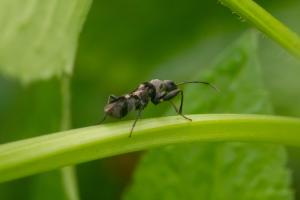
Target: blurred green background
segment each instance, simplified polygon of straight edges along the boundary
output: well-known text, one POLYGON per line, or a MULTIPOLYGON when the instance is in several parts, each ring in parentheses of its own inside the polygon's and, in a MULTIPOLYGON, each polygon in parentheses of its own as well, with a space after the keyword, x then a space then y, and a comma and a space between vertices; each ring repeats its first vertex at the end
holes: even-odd
MULTIPOLYGON (((72 115, 74 128, 87 126, 96 124, 103 115, 103 107, 109 94, 121 95, 132 90, 141 82, 154 78, 169 79, 178 81, 189 80, 190 74, 194 73, 200 66, 204 69, 210 65, 215 57, 242 33, 251 26, 216 1, 206 1, 189 0, 185 1, 171 0, 160 1, 156 0, 148 1, 109 1, 103 0, 93 2, 82 32, 80 38, 72 81, 72 115)), ((60 81, 56 77, 50 80, 34 82, 29 85, 22 85, 17 81, 1 75, 0 80, 0 143, 12 141, 58 131, 61 113, 60 81)), ((300 116, 300 78, 300 63, 272 41, 261 34, 259 49, 259 54, 263 68, 264 80, 270 94, 277 115, 300 116)), ((98 199, 118 199, 131 180, 131 175, 141 153, 134 153, 95 161, 77 165, 81 197, 83 200, 98 199)), ((64 199, 61 189, 59 172, 50 172, 45 174, 36 175, 7 183, 0 184, 0 194, 1 200, 19 199, 64 199)), ((257 2, 299 34, 300 34, 300 0, 273 1, 261 0, 257 2)), ((292 170, 293 186, 297 199, 300 199, 300 150, 295 148, 289 148, 289 166, 292 170)), ((167 109, 169 105, 163 105, 158 107, 151 106, 145 110, 144 117, 159 116, 167 109)))

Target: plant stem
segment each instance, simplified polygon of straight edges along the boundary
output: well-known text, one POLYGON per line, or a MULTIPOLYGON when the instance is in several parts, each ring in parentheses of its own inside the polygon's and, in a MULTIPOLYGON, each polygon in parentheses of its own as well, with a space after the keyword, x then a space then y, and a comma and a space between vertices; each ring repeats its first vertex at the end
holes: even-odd
MULTIPOLYGON (((70 76, 66 75, 62 77, 61 86, 62 106, 61 130, 63 131, 67 130, 71 128, 71 109, 70 105, 71 101, 70 80, 70 76)), ((62 180, 65 193, 68 200, 79 200, 79 193, 76 174, 76 168, 73 166, 68 166, 61 169, 62 180)))
POLYGON ((220 0, 220 2, 231 9, 231 10, 252 23, 258 29, 264 33, 269 37, 275 41, 299 59, 300 59, 300 39, 298 35, 287 27, 282 23, 261 7, 252 0, 220 0))
POLYGON ((208 115, 190 115, 192 122, 183 119, 179 116, 140 120, 135 129, 131 138, 128 137, 132 121, 106 124, 67 131, 63 131, 59 133, 46 135, 33 138, 0 145, 0 182, 6 181, 70 165, 129 152, 137 151, 169 144, 198 141, 228 141, 257 142, 274 143, 297 146, 300 147, 300 119, 294 118, 259 115, 225 114, 210 114, 208 115))

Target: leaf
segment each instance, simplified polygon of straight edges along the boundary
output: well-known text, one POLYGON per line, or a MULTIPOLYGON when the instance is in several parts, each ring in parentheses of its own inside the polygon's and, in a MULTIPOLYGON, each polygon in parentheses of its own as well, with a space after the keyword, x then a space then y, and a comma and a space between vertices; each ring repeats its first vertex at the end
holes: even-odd
MULTIPOLYGON (((230 199, 234 200, 277 199, 293 199, 289 188, 290 184, 289 171, 285 168, 286 160, 286 154, 284 149, 276 145, 260 144, 228 143, 217 143, 209 144, 197 143, 165 147, 150 151, 145 154, 136 170, 133 180, 133 184, 125 194, 124 199, 178 199, 230 199)), ((221 54, 213 68, 204 75, 198 75, 194 80, 203 80, 211 82, 218 86, 222 91, 220 95, 214 93, 208 88, 203 88, 202 91, 192 86, 185 90, 185 107, 186 113, 194 112, 271 113, 271 108, 267 94, 264 89, 261 78, 260 69, 256 53, 257 43, 257 32, 249 31, 223 53, 221 54)))
POLYGON ((262 145, 258 146, 252 145, 246 145, 239 143, 230 143, 222 144, 217 143, 213 144, 200 144, 169 146, 160 151, 156 150, 147 153, 143 158, 135 174, 135 178, 133 187, 124 199, 154 199, 156 198, 163 199, 237 199, 242 200, 253 199, 290 199, 290 190, 284 189, 288 183, 286 177, 288 176, 287 171, 283 170, 282 163, 286 162, 285 153, 284 149, 274 146, 262 145))
POLYGON ((25 1, 17 0, 12 1, 8 0, 2 0, 0 3, 0 25, 1 29, 0 36, 0 70, 5 74, 19 79, 23 82, 28 82, 40 79, 46 79, 55 76, 59 76, 72 73, 73 64, 77 46, 77 41, 85 18, 91 4, 91 0, 65 0, 67 1, 49 0, 44 1, 28 0, 25 1))

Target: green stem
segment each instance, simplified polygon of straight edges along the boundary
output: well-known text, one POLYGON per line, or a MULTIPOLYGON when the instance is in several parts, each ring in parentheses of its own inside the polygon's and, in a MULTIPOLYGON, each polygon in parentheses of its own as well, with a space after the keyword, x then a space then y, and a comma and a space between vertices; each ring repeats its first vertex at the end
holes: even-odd
MULTIPOLYGON (((62 105, 62 112, 61 127, 62 132, 71 128, 71 109, 70 104, 71 100, 70 87, 70 77, 66 75, 62 77, 61 87, 62 105)), ((68 166, 61 169, 62 180, 65 193, 68 200, 79 200, 79 193, 76 175, 76 168, 73 166, 68 166)))
POLYGON ((61 116, 62 114, 61 123, 61 130, 67 130, 71 128, 71 107, 70 102, 71 104, 70 84, 70 78, 68 75, 64 75, 66 76, 63 76, 61 82, 61 87, 62 105, 62 110, 61 116))
POLYGON ((294 55, 300 60, 300 39, 298 35, 287 27, 282 23, 261 7, 252 0, 220 0, 220 2, 231 9, 231 10, 252 23, 257 28, 278 43, 287 50, 294 55))
POLYGON ((70 165, 129 152, 138 151, 168 144, 198 141, 228 141, 257 142, 276 143, 296 146, 300 147, 300 119, 294 118, 259 115, 221 114, 211 114, 207 115, 192 115, 188 116, 194 121, 190 122, 178 116, 140 120, 133 133, 132 139, 128 137, 132 121, 126 122, 112 123, 101 125, 66 131, 0 145, 0 182, 6 181, 70 165))

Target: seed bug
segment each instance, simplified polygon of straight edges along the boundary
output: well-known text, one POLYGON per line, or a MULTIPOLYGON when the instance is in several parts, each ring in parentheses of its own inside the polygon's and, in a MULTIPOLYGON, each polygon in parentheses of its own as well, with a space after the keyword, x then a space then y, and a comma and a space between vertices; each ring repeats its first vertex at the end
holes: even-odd
POLYGON ((104 116, 100 123, 104 122, 107 116, 120 119, 126 116, 130 112, 134 110, 137 111, 136 116, 131 128, 130 132, 129 137, 131 137, 134 128, 137 122, 141 117, 141 113, 150 101, 155 105, 167 101, 171 103, 177 114, 188 120, 193 121, 182 113, 183 109, 183 103, 184 97, 183 90, 177 87, 184 84, 192 83, 196 83, 205 84, 211 87, 216 90, 219 90, 214 86, 208 82, 198 81, 187 81, 176 83, 170 80, 164 80, 154 79, 147 82, 142 83, 134 90, 130 93, 120 96, 110 95, 108 99, 107 104, 104 108, 105 115, 104 116), (181 95, 181 99, 179 109, 176 106, 171 100, 178 95, 181 95))

